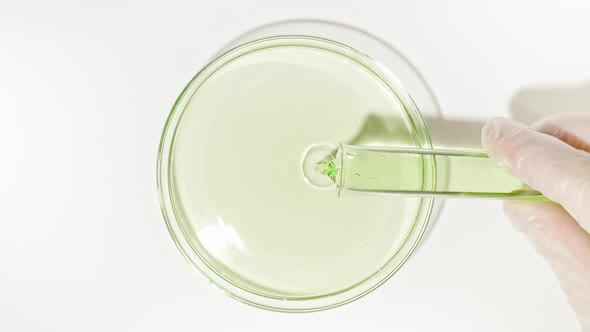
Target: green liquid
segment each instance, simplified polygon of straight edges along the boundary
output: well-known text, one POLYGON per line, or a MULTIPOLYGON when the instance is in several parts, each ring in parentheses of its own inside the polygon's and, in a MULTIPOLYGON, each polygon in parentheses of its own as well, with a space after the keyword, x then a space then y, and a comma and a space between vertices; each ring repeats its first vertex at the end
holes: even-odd
POLYGON ((353 154, 344 154, 345 161, 338 173, 333 179, 343 188, 358 191, 387 191, 394 189, 403 191, 420 189, 422 184, 422 158, 419 156, 367 151, 357 151, 353 154))
POLYGON ((339 151, 330 159, 326 159, 318 164, 318 170, 331 179, 338 186, 342 189, 361 192, 413 194, 420 193, 427 193, 441 195, 456 195, 490 197, 535 196, 539 194, 498 166, 495 161, 482 155, 443 155, 421 154, 409 152, 377 151, 366 149, 362 147, 345 147, 343 151, 339 151), (436 165, 436 170, 438 174, 438 182, 435 189, 423 187, 423 170, 426 165, 436 165))
POLYGON ((363 142, 414 146, 415 134, 403 106, 384 83, 368 68, 340 54, 312 47, 286 46, 259 50, 241 57, 222 67, 194 93, 176 130, 170 164, 171 193, 175 214, 190 245, 211 270, 239 287, 268 297, 291 298, 307 298, 342 292, 362 282, 382 269, 401 247, 413 226, 421 204, 421 199, 408 197, 337 197, 337 189, 319 189, 309 184, 303 175, 301 166, 306 150, 319 142, 330 143, 353 140, 368 117, 388 118, 388 140, 369 135, 362 135, 363 142))

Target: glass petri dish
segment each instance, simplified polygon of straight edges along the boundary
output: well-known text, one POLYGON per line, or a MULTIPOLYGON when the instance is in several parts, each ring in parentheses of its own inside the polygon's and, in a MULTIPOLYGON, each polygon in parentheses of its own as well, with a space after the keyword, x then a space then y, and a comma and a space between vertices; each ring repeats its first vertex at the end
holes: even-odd
MULTIPOLYGON (((309 182, 303 164, 310 152, 320 147, 336 147, 340 142, 371 145, 389 145, 415 147, 430 147, 431 143, 424 120, 414 102, 393 74, 363 53, 335 41, 307 36, 276 36, 253 41, 234 48, 218 56, 192 79, 176 101, 163 131, 158 158, 158 185, 163 214, 173 239, 184 256, 212 282, 228 294, 246 303, 267 309, 285 311, 313 311, 340 305, 360 297, 380 285, 401 267, 415 248, 427 226, 433 203, 431 198, 352 195, 338 197, 335 186, 319 187, 309 182)), ((435 165, 431 159, 423 159, 414 166, 421 170, 423 187, 433 189, 435 182, 435 165)))
MULTIPOLYGON (((448 141, 456 143, 456 139, 446 138, 448 130, 440 131, 441 123, 448 123, 444 118, 443 113, 434 92, 416 66, 398 49, 385 39, 373 34, 361 27, 341 22, 318 19, 299 18, 276 21, 254 27, 238 35, 222 47, 216 54, 219 54, 235 47, 255 40, 282 35, 312 36, 329 40, 333 40, 370 55, 371 59, 394 74, 397 79, 402 82, 405 90, 411 97, 426 122, 432 141, 433 148, 449 148, 448 141)), ((435 199, 429 222, 421 243, 426 240, 437 225, 437 221, 444 205, 445 200, 435 199)), ((448 187, 449 166, 445 160, 437 159, 437 187, 448 187)), ((392 135, 380 135, 387 140, 392 135)), ((370 121, 367 121, 367 130, 371 125, 370 121)), ((394 32, 389 38, 395 38, 394 32)), ((417 251, 423 247, 418 246, 417 251)))

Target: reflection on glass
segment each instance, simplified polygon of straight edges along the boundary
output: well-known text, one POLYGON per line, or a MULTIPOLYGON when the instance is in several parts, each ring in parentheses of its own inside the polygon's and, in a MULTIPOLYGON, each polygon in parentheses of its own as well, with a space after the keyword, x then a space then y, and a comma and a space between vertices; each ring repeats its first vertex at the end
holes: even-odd
POLYGON ((243 241, 233 227, 225 223, 221 218, 217 218, 217 222, 209 224, 198 232, 198 237, 202 243, 213 255, 218 257, 222 256, 225 251, 233 247, 235 249, 243 250, 245 246, 243 241))

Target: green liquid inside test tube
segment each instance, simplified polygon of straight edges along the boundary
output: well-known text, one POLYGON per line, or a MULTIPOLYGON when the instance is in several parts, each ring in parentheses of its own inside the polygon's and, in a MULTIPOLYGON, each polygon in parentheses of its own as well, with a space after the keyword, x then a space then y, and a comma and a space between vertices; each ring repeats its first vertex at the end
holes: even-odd
POLYGON ((449 150, 423 150, 364 147, 343 145, 341 149, 332 157, 318 163, 318 169, 331 179, 342 190, 377 193, 460 196, 470 196, 495 198, 529 198, 540 197, 540 193, 532 189, 497 165, 494 161, 482 153, 464 152, 449 150), (423 165, 436 164, 437 180, 436 189, 423 188, 423 165))

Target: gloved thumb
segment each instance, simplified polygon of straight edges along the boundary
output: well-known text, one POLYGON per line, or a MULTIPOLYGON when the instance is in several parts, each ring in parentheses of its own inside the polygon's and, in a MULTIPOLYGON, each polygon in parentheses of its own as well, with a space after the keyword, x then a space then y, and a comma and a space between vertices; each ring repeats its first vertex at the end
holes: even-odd
POLYGON ((561 287, 567 296, 569 303, 576 313, 584 331, 590 331, 590 235, 581 228, 578 224, 562 207, 555 203, 535 202, 507 201, 504 205, 505 213, 512 222, 514 227, 527 237, 537 252, 543 256, 549 264, 557 277, 561 287))
POLYGON ((487 123, 482 132, 482 143, 492 157, 507 168, 510 172, 557 203, 525 202, 510 201, 505 203, 505 212, 516 228, 525 234, 537 251, 549 262, 579 319, 583 330, 590 332, 590 233, 590 210, 588 206, 590 199, 590 154, 583 150, 590 145, 587 139, 590 126, 590 116, 563 117, 549 118, 535 127, 539 132, 509 120, 495 119, 487 123))
MULTIPOLYGON (((588 205, 590 201, 590 153, 577 149, 553 136, 541 133, 513 121, 498 118, 488 121, 482 131, 482 143, 488 152, 490 156, 514 175, 533 188, 541 192, 550 199, 562 205, 586 231, 590 233, 590 209, 588 205)), ((587 131, 590 126, 590 118, 587 118, 588 124, 587 131)))

